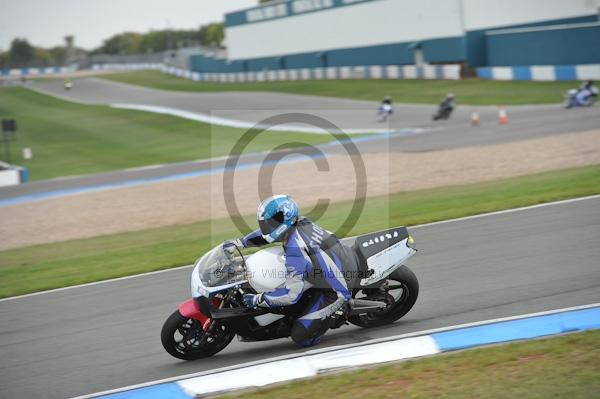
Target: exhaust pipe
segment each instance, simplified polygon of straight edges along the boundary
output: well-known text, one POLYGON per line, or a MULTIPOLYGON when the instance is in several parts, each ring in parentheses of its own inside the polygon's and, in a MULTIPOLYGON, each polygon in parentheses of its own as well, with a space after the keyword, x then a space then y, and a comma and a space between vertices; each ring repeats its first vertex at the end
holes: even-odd
POLYGON ((386 307, 388 305, 384 302, 361 299, 355 299, 351 301, 351 308, 350 315, 355 315, 362 314, 381 309, 386 307))

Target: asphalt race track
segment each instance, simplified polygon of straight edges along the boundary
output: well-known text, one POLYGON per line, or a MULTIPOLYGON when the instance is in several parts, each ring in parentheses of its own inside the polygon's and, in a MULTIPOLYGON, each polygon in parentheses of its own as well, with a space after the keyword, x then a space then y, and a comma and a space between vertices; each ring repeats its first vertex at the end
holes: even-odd
MULTIPOLYGON (((411 312, 402 320, 390 326, 368 330, 350 326, 328 333, 320 346, 337 345, 451 325, 600 302, 600 246, 600 196, 590 198, 420 227, 412 230, 420 251, 409 263, 419 278, 421 286, 420 298, 411 312)), ((0 398, 58 398, 76 396, 298 351, 289 339, 260 343, 242 343, 235 341, 223 352, 208 360, 187 363, 171 358, 161 347, 159 335, 163 321, 189 293, 189 267, 146 276, 0 301, 0 398)))
MULTIPOLYGON (((470 114, 475 107, 461 106, 458 98, 459 106, 450 121, 432 122, 431 115, 437 107, 428 105, 396 105, 396 113, 389 127, 392 131, 410 128, 423 129, 419 134, 398 134, 387 138, 360 142, 356 144, 362 153, 395 151, 402 152, 421 152, 471 146, 497 144, 570 132, 579 132, 597 129, 600 124, 600 107, 566 110, 559 105, 508 107, 509 125, 497 124, 497 107, 477 107, 482 119, 482 125, 476 128, 470 126, 470 114)), ((36 81, 30 83, 35 90, 81 102, 99 104, 124 103, 154 105, 207 114, 216 109, 229 109, 227 116, 239 120, 254 121, 283 112, 310 112, 328 118, 343 128, 369 127, 381 129, 382 125, 375 122, 375 103, 371 102, 275 93, 191 93, 164 91, 140 87, 93 78, 76 80, 73 91, 65 92, 59 80, 36 81)), ((70 178, 39 181, 0 189, 0 200, 60 190, 67 190, 109 184, 113 184, 140 179, 151 179, 203 170, 224 165, 224 160, 211 161, 193 161, 135 170, 124 170, 70 178)), ((246 154, 239 162, 258 162, 264 155, 246 154)), ((344 151, 338 146, 327 146, 327 152, 344 151)))

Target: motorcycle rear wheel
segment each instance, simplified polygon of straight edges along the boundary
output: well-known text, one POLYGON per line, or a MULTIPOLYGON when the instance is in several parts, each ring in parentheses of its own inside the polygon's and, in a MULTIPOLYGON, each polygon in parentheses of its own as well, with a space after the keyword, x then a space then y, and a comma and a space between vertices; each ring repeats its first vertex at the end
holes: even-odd
POLYGON ((391 305, 380 311, 371 312, 363 315, 352 316, 347 320, 351 323, 358 326, 368 328, 386 325, 394 322, 406 315, 413 307, 417 299, 419 291, 419 284, 416 276, 407 266, 401 266, 388 277, 388 283, 391 285, 400 285, 402 290, 400 297, 391 305))
POLYGON ((164 348, 169 354, 179 359, 186 360, 195 360, 212 356, 224 349, 231 341, 234 337, 235 333, 222 325, 215 325, 211 334, 204 331, 199 321, 182 316, 179 311, 174 311, 165 322, 161 331, 161 341, 164 348))

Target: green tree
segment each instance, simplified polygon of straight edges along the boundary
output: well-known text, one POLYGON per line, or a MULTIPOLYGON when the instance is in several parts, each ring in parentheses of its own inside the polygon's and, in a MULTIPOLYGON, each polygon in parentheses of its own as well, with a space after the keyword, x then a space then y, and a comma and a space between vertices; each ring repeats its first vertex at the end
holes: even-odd
POLYGON ((65 47, 63 46, 57 46, 52 48, 48 49, 48 52, 50 56, 51 60, 51 66, 55 66, 64 65, 66 61, 67 56, 67 52, 65 47))
POLYGON ((111 54, 132 54, 139 53, 143 37, 141 34, 132 32, 126 32, 120 34, 114 35, 104 41, 103 45, 95 52, 111 54))
POLYGON ((200 40, 203 45, 210 45, 215 44, 219 46, 221 45, 224 39, 224 27, 223 23, 214 23, 205 25, 200 28, 200 40))
POLYGON ((10 67, 10 62, 9 53, 7 52, 1 52, 0 55, 0 69, 9 69, 10 67))
POLYGON ((27 39, 16 38, 11 42, 11 46, 9 52, 9 56, 12 67, 24 67, 29 66, 33 62, 35 55, 35 51, 34 47, 30 45, 27 39))
POLYGON ((157 52, 200 44, 207 46, 214 44, 218 46, 222 44, 224 37, 224 27, 222 23, 212 23, 200 27, 195 30, 163 30, 153 31, 143 34, 127 32, 114 35, 104 41, 103 45, 93 51, 96 54, 125 54, 148 53, 157 52))
POLYGON ((34 59, 28 64, 29 66, 42 67, 52 66, 53 62, 52 58, 48 50, 38 47, 34 47, 34 59))

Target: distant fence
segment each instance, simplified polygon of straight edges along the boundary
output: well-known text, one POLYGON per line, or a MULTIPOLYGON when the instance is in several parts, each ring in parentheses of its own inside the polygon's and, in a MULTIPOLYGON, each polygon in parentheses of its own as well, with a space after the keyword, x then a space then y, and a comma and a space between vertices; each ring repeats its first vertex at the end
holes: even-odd
POLYGON ((484 79, 501 80, 519 80, 546 81, 569 80, 600 80, 600 64, 595 65, 547 66, 526 66, 504 67, 485 67, 477 68, 477 76, 484 79))
POLYGON ((156 69, 169 74, 197 81, 207 81, 227 83, 240 82, 292 81, 297 80, 353 79, 460 79, 460 65, 426 65, 421 67, 413 65, 400 66, 396 65, 374 66, 355 66, 270 70, 242 72, 214 73, 206 73, 189 71, 156 63, 141 63, 137 64, 109 64, 93 65, 92 70, 127 70, 156 69))
POLYGON ((0 76, 11 77, 31 76, 51 74, 57 74, 68 73, 76 71, 78 69, 75 67, 52 67, 30 68, 28 67, 26 68, 0 69, 0 76))

